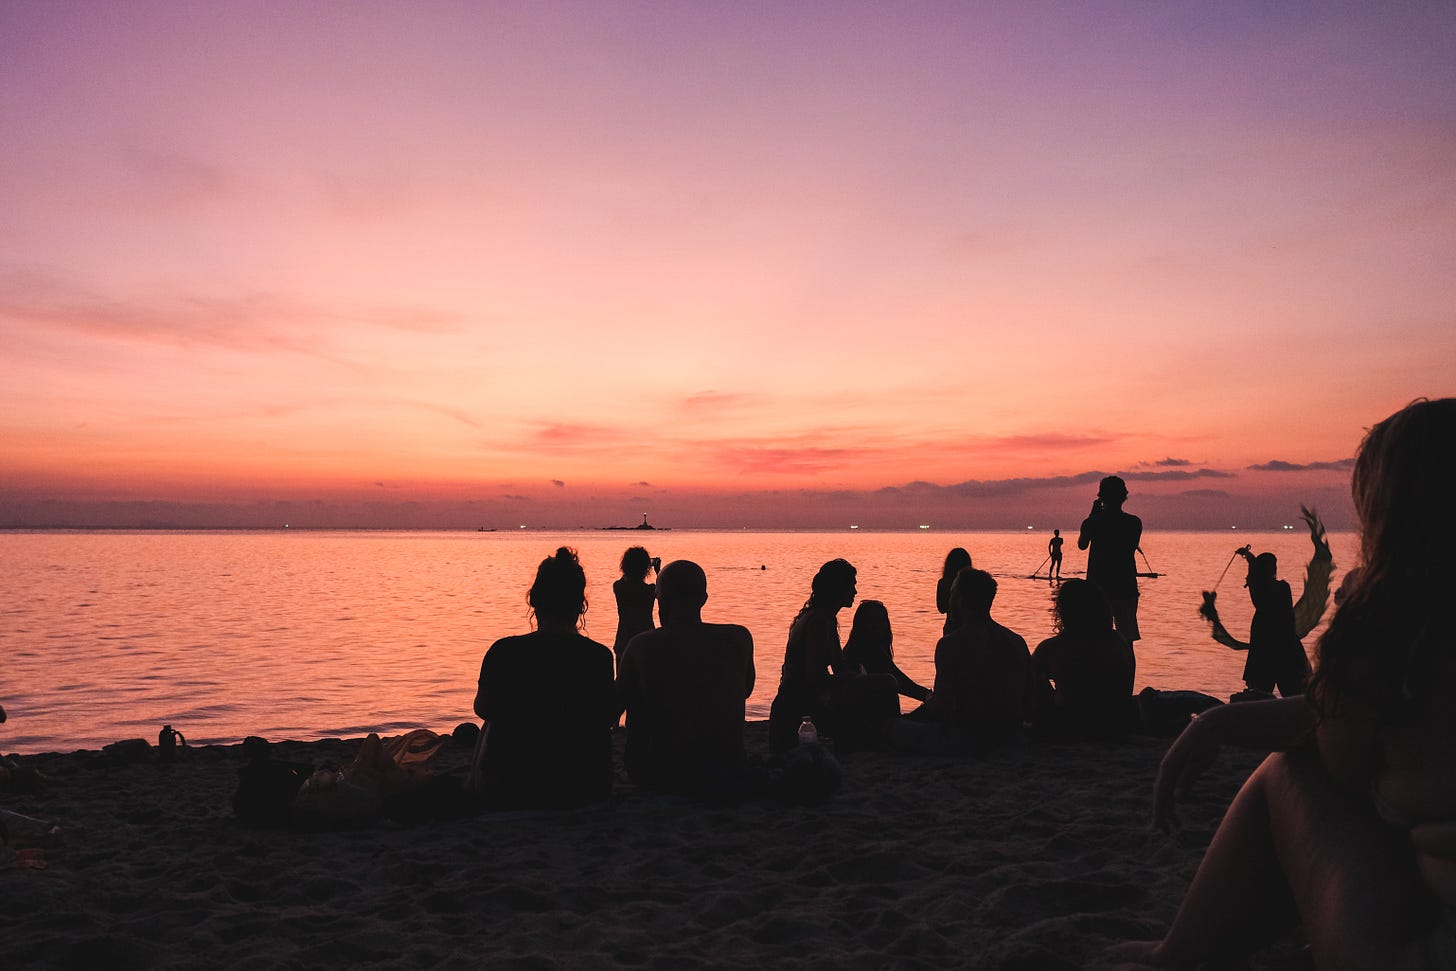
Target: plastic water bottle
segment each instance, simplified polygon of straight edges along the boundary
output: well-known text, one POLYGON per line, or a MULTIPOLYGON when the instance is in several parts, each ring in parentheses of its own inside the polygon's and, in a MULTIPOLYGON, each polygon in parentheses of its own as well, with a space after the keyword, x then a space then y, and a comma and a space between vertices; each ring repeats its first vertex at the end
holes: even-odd
POLYGON ((797 731, 798 744, 802 744, 818 743, 818 733, 815 725, 809 715, 804 715, 802 719, 797 731))

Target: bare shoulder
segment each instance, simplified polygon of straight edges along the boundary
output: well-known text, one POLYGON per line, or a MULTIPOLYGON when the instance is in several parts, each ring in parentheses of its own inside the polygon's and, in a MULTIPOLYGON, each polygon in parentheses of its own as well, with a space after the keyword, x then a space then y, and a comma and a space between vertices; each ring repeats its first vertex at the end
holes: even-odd
POLYGON ((1029 651, 1025 638, 1005 626, 992 621, 992 629, 1000 640, 1009 646, 1015 646, 1024 651, 1029 651))
POLYGON ((744 626, 736 624, 726 624, 717 623, 704 625, 715 639, 738 645, 746 645, 751 648, 753 642, 751 632, 744 626))

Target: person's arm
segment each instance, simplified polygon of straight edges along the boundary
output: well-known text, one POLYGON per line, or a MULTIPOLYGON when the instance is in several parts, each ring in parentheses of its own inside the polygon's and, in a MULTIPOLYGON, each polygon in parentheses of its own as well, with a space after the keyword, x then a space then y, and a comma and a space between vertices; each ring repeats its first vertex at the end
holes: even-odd
POLYGON ((745 627, 739 626, 738 630, 740 646, 745 658, 745 673, 744 698, 749 698, 752 694, 756 679, 756 672, 754 662, 754 650, 751 632, 745 627))
POLYGON ((1078 550, 1086 550, 1091 543, 1091 532, 1095 527, 1101 511, 1101 502, 1095 499, 1089 516, 1082 521, 1077 542, 1078 550))
POLYGON ((1179 824, 1177 803, 1214 761, 1222 744, 1260 751, 1288 750, 1308 738, 1315 725, 1315 712, 1303 696, 1274 700, 1223 705, 1196 715, 1169 748, 1160 764, 1155 782, 1153 824, 1165 832, 1179 824))
POLYGON ((890 672, 895 679, 897 687, 897 693, 921 702, 925 701, 930 694, 930 690, 920 685, 905 674, 891 658, 890 665, 890 672))
POLYGON ((1052 683, 1052 655, 1056 649, 1054 639, 1047 639, 1040 643, 1031 656, 1031 684, 1028 690, 1028 712, 1034 722, 1044 719, 1055 706, 1055 695, 1052 683))
POLYGON ((614 671, 615 658, 610 648, 603 645, 597 645, 602 648, 597 653, 595 680, 599 688, 598 700, 604 724, 613 727, 618 724, 623 710, 618 707, 618 694, 614 671))
POLYGON ((488 712, 492 710, 492 703, 489 693, 489 686, 493 681, 490 673, 493 666, 490 661, 490 652, 488 651, 482 660, 478 683, 477 692, 473 704, 473 709, 476 715, 483 720, 489 720, 488 712))
MULTIPOLYGON (((625 712, 630 723, 634 718, 641 717, 636 714, 639 696, 635 654, 630 649, 631 644, 639 638, 634 637, 624 649, 618 663, 618 669, 615 681, 615 705, 617 717, 625 712)), ((614 725, 619 719, 613 718, 614 725)))

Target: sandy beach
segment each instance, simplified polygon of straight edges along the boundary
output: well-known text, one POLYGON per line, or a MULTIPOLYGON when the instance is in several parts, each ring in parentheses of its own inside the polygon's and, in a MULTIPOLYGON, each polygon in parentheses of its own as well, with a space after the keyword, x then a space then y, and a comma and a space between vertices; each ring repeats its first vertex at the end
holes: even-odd
MULTIPOLYGON (((1184 830, 1169 838, 1147 828, 1150 784, 1167 740, 1140 736, 1117 745, 1031 745, 984 760, 904 757, 882 752, 844 753, 845 787, 827 803, 811 807, 768 801, 723 808, 636 790, 620 778, 610 803, 573 812, 501 812, 409 825, 386 821, 339 833, 246 827, 233 814, 232 799, 244 760, 241 746, 188 748, 176 764, 126 763, 100 752, 15 757, 48 777, 44 793, 0 795, 0 807, 57 823, 62 834, 49 837, 15 826, 0 874, 5 967, 470 967, 1108 968, 1100 952, 1112 941, 1157 936, 1171 917, 1227 803, 1258 758, 1227 751, 1186 808, 1184 830)), ((362 740, 274 744, 274 756, 299 762, 347 764, 362 740)), ((470 752, 447 745, 433 770, 463 774, 470 752)), ((1291 936, 1254 967, 1284 966, 1301 942, 1291 936)), ((751 723, 750 752, 766 753, 766 724, 751 723)))

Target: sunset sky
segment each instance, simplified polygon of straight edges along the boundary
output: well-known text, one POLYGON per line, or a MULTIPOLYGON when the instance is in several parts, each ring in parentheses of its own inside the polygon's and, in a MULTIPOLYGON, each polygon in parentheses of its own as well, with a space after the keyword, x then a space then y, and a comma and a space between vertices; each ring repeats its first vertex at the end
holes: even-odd
POLYGON ((1181 3, 97 3, 0 0, 0 525, 575 527, 640 522, 681 527, 1076 527, 1103 473, 1124 472, 1149 529, 1296 522, 1301 501, 1346 525, 1349 464, 1365 427, 1416 397, 1456 394, 1456 3, 1181 3))

